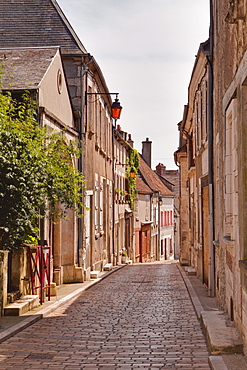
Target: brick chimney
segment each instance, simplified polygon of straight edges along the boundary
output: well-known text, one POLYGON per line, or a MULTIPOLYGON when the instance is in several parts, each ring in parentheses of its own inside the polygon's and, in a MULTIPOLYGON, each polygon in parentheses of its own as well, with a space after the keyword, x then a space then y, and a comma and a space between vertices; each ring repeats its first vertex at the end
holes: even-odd
POLYGON ((134 146, 134 141, 133 141, 130 133, 128 136, 128 142, 133 149, 134 146))
POLYGON ((159 163, 156 167, 156 172, 161 176, 165 176, 166 172, 166 166, 165 166, 161 163, 159 163))
POLYGON ((151 159, 152 153, 152 141, 149 141, 149 138, 146 138, 146 141, 143 141, 142 144, 142 156, 145 161, 149 166, 151 169, 152 163, 152 157, 151 159))

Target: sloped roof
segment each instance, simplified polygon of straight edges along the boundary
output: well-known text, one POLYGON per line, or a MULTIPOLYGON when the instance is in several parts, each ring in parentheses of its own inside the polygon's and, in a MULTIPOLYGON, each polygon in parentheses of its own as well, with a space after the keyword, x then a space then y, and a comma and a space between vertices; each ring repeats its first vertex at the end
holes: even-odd
POLYGON ((140 176, 137 176, 136 181, 136 188, 139 193, 146 193, 151 194, 152 192, 152 190, 148 187, 147 183, 146 185, 145 183, 140 176))
POLYGON ((32 48, 22 49, 18 48, 14 49, 0 49, 0 63, 3 63, 4 67, 4 71, 2 85, 3 89, 26 89, 37 88, 44 76, 47 70, 52 62, 54 57, 60 50, 56 47, 52 47, 48 48, 32 48))
POLYGON ((20 47, 35 47, 52 46, 56 45, 61 46, 61 50, 62 54, 77 54, 86 53, 86 50, 80 41, 64 14, 55 0, 0 0, 0 47, 7 47, 7 48, 19 46, 20 47))
POLYGON ((175 185, 167 179, 155 171, 155 172, 160 179, 168 188, 169 189, 172 191, 172 189, 175 185))
POLYGON ((145 182, 150 188, 151 190, 156 192, 160 192, 162 196, 174 196, 174 193, 170 190, 168 188, 160 179, 158 176, 149 166, 144 160, 140 154, 140 165, 139 170, 142 177, 145 182))

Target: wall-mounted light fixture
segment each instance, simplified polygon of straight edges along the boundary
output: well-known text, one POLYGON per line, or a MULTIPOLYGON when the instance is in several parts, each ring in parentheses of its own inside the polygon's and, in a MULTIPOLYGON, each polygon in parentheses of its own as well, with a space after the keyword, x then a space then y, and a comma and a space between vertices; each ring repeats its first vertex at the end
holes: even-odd
POLYGON ((119 119, 121 114, 122 108, 118 99, 118 94, 120 93, 90 93, 86 92, 85 95, 85 101, 87 106, 87 96, 98 95, 116 95, 115 101, 112 103, 111 108, 111 117, 116 120, 119 119))
MULTIPOLYGON (((135 178, 136 174, 136 172, 134 168, 132 167, 129 173, 130 174, 130 178, 135 178)), ((115 165, 118 166, 127 166, 127 164, 123 163, 125 164, 120 163, 115 165)))
POLYGON ((159 196, 158 201, 159 206, 162 206, 163 205, 163 201, 162 196, 159 196))
POLYGON ((112 103, 111 108, 111 117, 115 119, 115 120, 120 118, 121 113, 122 109, 122 105, 121 107, 119 100, 118 99, 118 94, 117 94, 114 102, 112 103))
MULTIPOLYGON (((129 177, 133 179, 135 178, 137 173, 133 167, 132 167, 130 171, 129 172, 129 177)), ((127 166, 127 164, 123 163, 124 164, 120 163, 118 164, 114 164, 117 166, 127 166)))
POLYGON ((132 168, 131 167, 130 174, 130 178, 135 178, 136 174, 136 171, 132 168))

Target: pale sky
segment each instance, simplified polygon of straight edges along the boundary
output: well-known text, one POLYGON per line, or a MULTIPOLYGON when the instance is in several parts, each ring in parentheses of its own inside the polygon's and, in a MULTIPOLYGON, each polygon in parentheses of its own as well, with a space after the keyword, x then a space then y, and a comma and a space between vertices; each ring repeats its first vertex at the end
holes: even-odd
POLYGON ((184 107, 188 100, 188 87, 195 59, 200 43, 207 40, 209 33, 209 0, 57 0, 87 51, 94 56, 102 71, 110 92, 119 92, 119 99, 123 108, 121 118, 118 122, 123 130, 131 134, 134 141, 134 147, 141 152, 142 142, 149 138, 152 142, 152 163, 153 170, 158 163, 162 163, 169 169, 177 169, 173 159, 173 153, 178 149, 178 137, 177 124, 181 121, 184 107))

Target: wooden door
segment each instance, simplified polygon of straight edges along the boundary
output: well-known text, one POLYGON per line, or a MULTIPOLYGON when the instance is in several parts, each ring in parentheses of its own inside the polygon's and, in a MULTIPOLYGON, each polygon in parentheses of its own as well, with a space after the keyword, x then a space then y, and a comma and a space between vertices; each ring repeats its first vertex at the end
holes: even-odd
POLYGON ((127 254, 130 258, 130 236, 131 238, 130 233, 130 220, 129 215, 125 216, 125 248, 127 252, 127 254))
POLYGON ((150 230, 150 226, 149 224, 147 228, 146 224, 142 229, 140 233, 140 262, 145 262, 150 260, 150 242, 151 242, 150 238, 151 234, 150 230))
POLYGON ((208 285, 208 281, 209 261, 209 188, 209 186, 202 187, 202 246, 203 254, 202 258, 203 270, 203 284, 204 282, 207 286, 208 285))
POLYGON ((140 234, 140 262, 145 262, 146 258, 147 242, 147 231, 141 231, 140 234))

